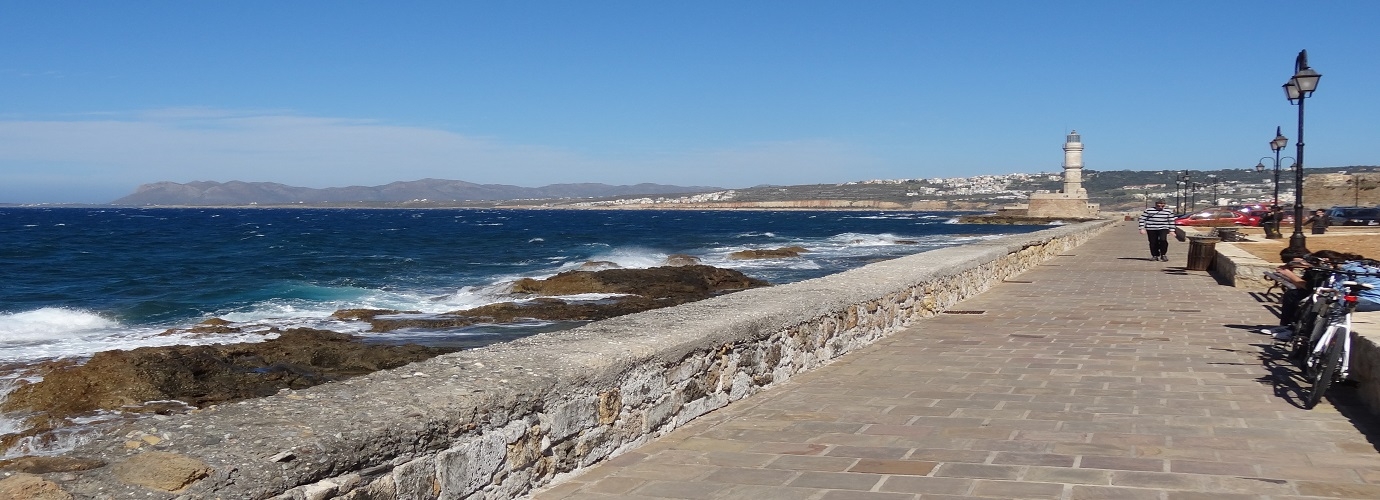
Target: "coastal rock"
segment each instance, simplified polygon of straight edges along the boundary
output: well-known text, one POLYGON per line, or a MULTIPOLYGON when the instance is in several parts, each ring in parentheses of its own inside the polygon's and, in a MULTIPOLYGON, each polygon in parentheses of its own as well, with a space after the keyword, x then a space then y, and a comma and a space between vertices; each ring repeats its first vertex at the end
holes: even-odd
POLYGON ((242 331, 241 327, 232 326, 232 322, 219 318, 210 318, 186 329, 170 329, 163 332, 159 335, 165 336, 186 333, 204 335, 232 333, 238 333, 242 331))
POLYGON ((808 252, 809 250, 799 246, 790 246, 773 249, 753 249, 734 252, 729 255, 729 258, 738 260, 755 259, 788 258, 799 257, 800 253, 808 252))
POLYGON ((594 293, 638 295, 651 298, 667 298, 685 296, 704 298, 718 293, 770 285, 765 282, 745 275, 738 271, 701 265, 674 267, 659 267, 644 269, 613 269, 593 272, 583 271, 568 271, 543 280, 525 278, 515 281, 512 292, 549 296, 594 293))
POLYGON ((10 477, 0 480, 0 498, 32 500, 69 500, 74 497, 55 483, 48 481, 37 475, 21 473, 10 477))
MULTIPOLYGON (((749 277, 738 271, 701 265, 644 269, 609 269, 598 271, 570 271, 542 280, 527 278, 518 280, 512 287, 513 293, 544 296, 526 301, 503 302, 434 316, 389 317, 381 314, 368 317, 373 332, 386 332, 404 328, 455 328, 477 323, 508 323, 526 319, 550 321, 593 321, 700 300, 724 293, 770 285, 764 281, 749 277), (567 301, 551 296, 574 295, 579 294, 610 294, 615 296, 597 301, 567 301)), ((355 313, 361 318, 369 315, 355 313)))
POLYGON ((21 382, 0 406, 0 412, 37 412, 28 422, 36 428, 61 426, 63 420, 98 410, 117 410, 151 401, 176 400, 196 406, 270 395, 284 388, 301 389, 329 381, 397 367, 455 350, 411 345, 395 346, 362 344, 348 334, 301 328, 283 332, 279 338, 263 342, 197 346, 164 346, 99 352, 82 365, 61 361, 43 363, 36 370, 44 379, 35 383, 21 382))
POLYGON ((341 309, 334 312, 330 317, 334 319, 345 320, 360 320, 367 321, 372 319, 377 316, 384 315, 409 314, 417 314, 421 311, 406 311, 383 309, 341 309))
POLYGON ((372 332, 389 332, 406 328, 436 329, 459 328, 471 325, 479 321, 474 318, 449 314, 440 314, 436 315, 425 315, 384 317, 389 315, 376 315, 363 320, 370 322, 372 332))
POLYGON ((120 482, 171 492, 176 492, 207 476, 212 470, 208 465, 199 460, 175 453, 163 452, 145 452, 113 465, 112 472, 120 482))
POLYGON ((959 217, 959 223, 966 224, 1024 225, 1047 225, 1055 223, 1072 223, 1089 221, 1096 219, 1069 217, 1052 217, 1009 215, 965 215, 959 217))
POLYGON ((6 460, 0 460, 0 469, 9 470, 31 474, 43 474, 57 472, 72 472, 92 469, 104 466, 105 462, 100 460, 61 456, 56 457, 42 456, 29 456, 6 460))
POLYGON ((697 257, 686 254, 670 254, 661 265, 665 266, 678 267, 684 266, 697 265, 701 263, 701 260, 697 257))
POLYGON ((676 305, 694 300, 689 297, 681 297, 673 299, 656 299, 638 296, 627 296, 613 299, 609 302, 591 303, 569 303, 555 298, 541 298, 522 303, 508 302, 493 304, 458 312, 487 322, 504 323, 527 318, 552 321, 595 321, 652 309, 676 305))
POLYGON ((616 263, 609 261, 585 261, 576 269, 583 271, 595 271, 609 269, 617 269, 623 267, 616 263))

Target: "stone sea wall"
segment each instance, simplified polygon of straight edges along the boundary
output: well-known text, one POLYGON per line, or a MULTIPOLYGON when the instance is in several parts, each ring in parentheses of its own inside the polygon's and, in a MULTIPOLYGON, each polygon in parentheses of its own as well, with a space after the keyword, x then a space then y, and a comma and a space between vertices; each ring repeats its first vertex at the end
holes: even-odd
POLYGON ((191 414, 151 418, 83 446, 57 462, 38 463, 0 483, 79 498, 441 499, 518 497, 633 448, 705 414, 822 365, 900 329, 916 319, 936 315, 960 301, 1078 245, 1110 225, 1109 220, 1063 226, 890 260, 830 276, 776 287, 748 290, 689 304, 600 321, 575 329, 443 356, 346 381, 200 410, 191 414))

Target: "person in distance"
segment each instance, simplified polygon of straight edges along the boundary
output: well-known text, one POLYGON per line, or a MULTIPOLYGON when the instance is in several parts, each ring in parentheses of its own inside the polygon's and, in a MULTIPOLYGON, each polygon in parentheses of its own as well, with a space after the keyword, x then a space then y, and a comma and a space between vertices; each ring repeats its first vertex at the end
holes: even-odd
POLYGON ((1138 228, 1140 233, 1147 236, 1152 261, 1168 261, 1167 252, 1169 244, 1167 239, 1170 231, 1174 229, 1174 213, 1166 207, 1165 199, 1157 199, 1152 208, 1146 208, 1137 219, 1138 228))

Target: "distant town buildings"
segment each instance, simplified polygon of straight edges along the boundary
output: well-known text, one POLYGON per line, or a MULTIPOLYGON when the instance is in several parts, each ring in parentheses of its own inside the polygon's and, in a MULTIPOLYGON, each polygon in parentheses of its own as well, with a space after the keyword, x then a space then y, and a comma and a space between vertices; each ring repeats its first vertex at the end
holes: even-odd
POLYGON ((572 206, 585 207, 595 207, 612 206, 665 204, 670 205, 720 202, 732 200, 736 195, 736 190, 728 190, 678 197, 650 197, 582 202, 573 203, 572 206))
MULTIPOLYGON (((1070 199, 1079 207, 1096 206, 1088 204, 1088 191, 1080 184, 1083 179, 1081 157, 1069 158, 1070 149, 1066 149, 1065 166, 1078 165, 1078 183, 1073 183, 1079 195, 1067 196, 1070 183, 1066 176, 1050 172, 994 174, 965 177, 946 177, 899 179, 876 179, 845 182, 838 186, 860 185, 897 186, 896 196, 903 195, 912 202, 942 199, 973 198, 997 202, 1009 200, 1027 207, 1031 199, 1070 199), (1031 184, 1059 182, 1063 190, 1031 189, 1031 184)), ((1220 205, 1270 203, 1273 193, 1273 179, 1265 174, 1258 180, 1226 180, 1211 184, 1197 184, 1190 189, 1184 189, 1171 182, 1125 185, 1115 188, 1125 192, 1120 195, 1139 201, 1147 201, 1162 198, 1175 202, 1177 198, 1197 207, 1220 205)), ((577 207, 664 206, 671 208, 680 205, 740 201, 742 196, 736 189, 690 195, 628 198, 609 200, 592 200, 569 204, 577 207)), ((1293 184, 1280 183, 1280 200, 1293 200, 1293 184)), ((1161 171, 1163 178, 1173 178, 1175 171, 1161 171)), ((1073 144, 1073 139, 1067 139, 1066 146, 1073 144)), ((799 192, 794 186, 788 191, 799 192)), ((780 191, 789 190, 783 186, 780 191)))

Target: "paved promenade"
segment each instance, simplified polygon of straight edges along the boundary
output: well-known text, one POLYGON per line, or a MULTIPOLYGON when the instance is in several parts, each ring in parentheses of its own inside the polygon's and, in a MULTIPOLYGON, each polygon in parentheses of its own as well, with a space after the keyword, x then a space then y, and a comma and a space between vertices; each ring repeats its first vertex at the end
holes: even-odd
POLYGON ((1294 374, 1267 337, 1252 330, 1278 322, 1257 290, 1220 286, 1205 272, 1185 271, 1187 244, 1172 242, 1169 263, 1152 261, 1133 223, 1120 223, 1088 243, 968 301, 820 369, 723 409, 534 496, 539 500, 614 498, 765 499, 990 499, 1243 500, 1323 498, 1380 498, 1380 426, 1351 402, 1345 386, 1312 411, 1301 409, 1294 374))

